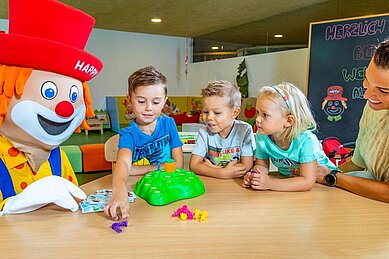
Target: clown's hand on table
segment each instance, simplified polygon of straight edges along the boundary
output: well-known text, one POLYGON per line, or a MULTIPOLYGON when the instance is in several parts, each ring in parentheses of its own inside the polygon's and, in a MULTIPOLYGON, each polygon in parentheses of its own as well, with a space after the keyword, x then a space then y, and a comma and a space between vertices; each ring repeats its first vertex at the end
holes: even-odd
POLYGON ((66 179, 58 176, 47 176, 29 185, 19 194, 8 199, 4 205, 3 209, 0 213, 0 216, 7 214, 16 214, 29 212, 40 208, 50 203, 54 203, 59 206, 70 210, 74 212, 78 210, 78 204, 72 196, 73 196, 79 199, 86 199, 86 194, 78 187, 66 179))

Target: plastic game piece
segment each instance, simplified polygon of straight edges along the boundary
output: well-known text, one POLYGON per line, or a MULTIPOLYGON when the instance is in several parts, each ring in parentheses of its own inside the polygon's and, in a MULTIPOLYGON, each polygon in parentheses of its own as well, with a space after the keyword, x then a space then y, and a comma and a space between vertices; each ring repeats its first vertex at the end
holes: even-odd
POLYGON ((200 210, 196 209, 194 212, 194 219, 196 220, 200 220, 200 210))
POLYGON ((189 220, 193 220, 194 218, 194 214, 193 213, 189 211, 187 214, 187 219, 189 220))
POLYGON ((122 231, 121 227, 126 227, 128 226, 128 222, 127 220, 123 220, 125 221, 117 222, 112 223, 111 228, 117 232, 117 233, 121 233, 122 231))
POLYGON ((203 221, 207 219, 208 217, 208 212, 207 211, 203 211, 201 214, 200 221, 203 221))
POLYGON ((189 220, 205 221, 208 217, 208 215, 207 211, 203 211, 202 213, 197 209, 193 212, 192 212, 188 209, 187 205, 183 205, 183 206, 179 208, 174 212, 173 211, 172 217, 177 217, 182 220, 184 221, 188 219, 189 220))
POLYGON ((171 173, 173 173, 175 170, 175 161, 172 159, 167 159, 169 160, 165 161, 165 171, 171 173))
MULTIPOLYGON (((81 201, 80 204, 81 212, 84 213, 99 212, 103 211, 109 200, 112 195, 112 190, 110 189, 99 189, 94 193, 88 196, 87 199, 81 201)), ((128 192, 129 200, 130 203, 134 202, 136 195, 132 192, 128 192)))
POLYGON ((148 202, 149 204, 157 206, 165 205, 178 200, 193 198, 201 195, 205 193, 205 189, 204 185, 197 175, 190 171, 177 168, 172 173, 168 173, 165 169, 162 169, 147 173, 143 177, 140 181, 136 183, 134 190, 135 194, 148 202))
POLYGON ((182 220, 187 220, 188 219, 188 215, 186 213, 182 212, 179 214, 179 218, 182 220))
POLYGON ((256 173, 258 172, 252 169, 250 169, 249 172, 252 173, 256 173))

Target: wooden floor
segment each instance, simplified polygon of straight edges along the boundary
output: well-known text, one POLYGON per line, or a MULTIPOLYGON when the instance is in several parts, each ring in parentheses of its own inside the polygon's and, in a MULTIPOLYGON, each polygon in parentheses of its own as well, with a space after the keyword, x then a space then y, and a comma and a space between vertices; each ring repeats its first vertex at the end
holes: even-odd
MULTIPOLYGON (((81 133, 73 133, 73 135, 67 140, 63 143, 60 145, 78 145, 78 146, 86 144, 105 143, 109 138, 118 133, 105 129, 102 136, 99 131, 89 131, 87 136, 83 130, 81 133)), ((77 173, 76 175, 79 185, 81 185, 89 182, 104 176, 113 173, 110 171, 98 171, 100 172, 77 173)))

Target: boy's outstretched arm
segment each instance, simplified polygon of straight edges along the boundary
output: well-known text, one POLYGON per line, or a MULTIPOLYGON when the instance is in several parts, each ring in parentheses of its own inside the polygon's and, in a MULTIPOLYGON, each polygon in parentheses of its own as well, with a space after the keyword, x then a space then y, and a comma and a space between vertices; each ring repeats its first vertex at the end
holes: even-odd
POLYGON ((182 147, 172 148, 172 157, 175 162, 176 169, 177 168, 183 168, 184 166, 184 159, 182 147))
POLYGON ((127 187, 127 182, 130 170, 131 170, 132 156, 132 151, 126 148, 123 148, 118 151, 116 164, 113 173, 112 196, 108 203, 104 209, 105 214, 109 217, 113 218, 114 220, 118 220, 120 217, 124 219, 128 218, 128 208, 129 210, 127 187))

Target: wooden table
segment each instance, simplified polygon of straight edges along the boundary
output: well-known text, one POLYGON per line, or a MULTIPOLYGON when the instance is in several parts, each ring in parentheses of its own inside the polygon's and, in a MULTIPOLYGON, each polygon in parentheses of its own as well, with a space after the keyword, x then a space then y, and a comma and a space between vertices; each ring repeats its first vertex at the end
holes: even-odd
MULTIPOLYGON (((120 233, 114 232, 110 227, 112 221, 100 213, 83 214, 79 211, 72 213, 53 205, 48 206, 32 213, 17 215, 10 215, 0 218, 0 230, 1 258, 67 257, 88 258, 139 258, 152 257, 219 258, 266 257, 277 258, 282 257, 313 258, 346 257, 360 258, 373 257, 389 258, 389 205, 360 197, 339 189, 318 185, 308 192, 287 193, 266 191, 252 191, 240 187, 241 180, 223 180, 201 177, 206 187, 206 194, 193 199, 180 201, 165 206, 153 207, 140 198, 130 205, 129 226, 120 233), (186 203, 190 209, 208 210, 209 217, 205 222, 185 221, 170 217, 172 212, 186 203)), ((111 187, 111 174, 84 185, 82 189, 89 195, 98 189, 111 187)), ((131 191, 139 177, 130 177, 129 188, 131 191)))

